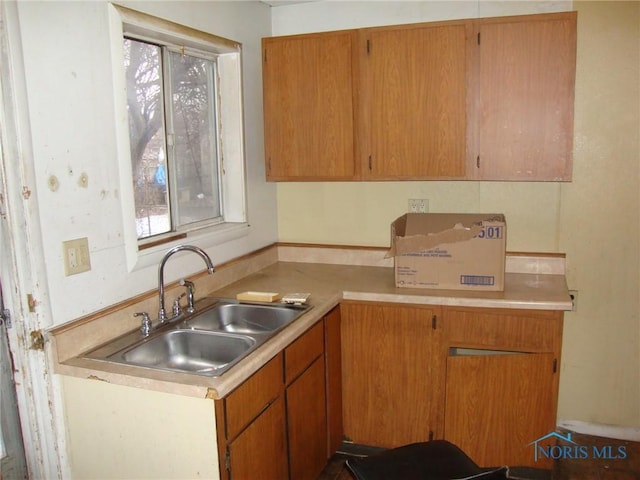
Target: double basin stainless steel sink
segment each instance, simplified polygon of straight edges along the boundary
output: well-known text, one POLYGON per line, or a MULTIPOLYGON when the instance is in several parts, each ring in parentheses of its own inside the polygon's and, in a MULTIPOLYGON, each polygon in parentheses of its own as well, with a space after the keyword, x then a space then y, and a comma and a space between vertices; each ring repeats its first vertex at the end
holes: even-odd
POLYGON ((106 361, 156 369, 214 377, 222 374, 282 329, 306 312, 311 306, 275 304, 248 304, 226 299, 205 298, 196 303, 196 312, 176 319, 155 329, 147 337, 136 331, 122 336, 87 353, 84 357, 106 361))

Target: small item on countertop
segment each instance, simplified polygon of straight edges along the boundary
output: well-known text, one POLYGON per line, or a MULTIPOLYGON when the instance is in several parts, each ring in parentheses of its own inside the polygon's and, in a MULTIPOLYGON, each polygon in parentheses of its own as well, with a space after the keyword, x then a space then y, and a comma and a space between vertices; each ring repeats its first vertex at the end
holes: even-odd
POLYGON ((236 296, 237 300, 243 301, 264 302, 275 302, 280 300, 281 296, 279 293, 269 292, 264 292, 249 291, 245 292, 239 293, 236 296))
POLYGON ((282 303, 293 304, 306 304, 308 299, 311 294, 309 293, 287 293, 282 296, 282 303))

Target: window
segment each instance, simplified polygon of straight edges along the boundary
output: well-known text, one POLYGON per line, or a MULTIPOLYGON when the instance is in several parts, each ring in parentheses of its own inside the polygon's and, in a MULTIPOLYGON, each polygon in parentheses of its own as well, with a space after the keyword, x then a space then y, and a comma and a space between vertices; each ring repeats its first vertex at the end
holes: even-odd
POLYGON ((139 239, 193 227, 202 223, 217 223, 223 221, 218 176, 218 112, 216 104, 217 78, 216 58, 183 49, 179 50, 130 38, 124 38, 124 59, 127 84, 127 105, 136 214, 136 230, 139 239))
POLYGON ((146 15, 115 5, 122 27, 120 39, 123 54, 119 57, 124 73, 128 125, 129 175, 132 194, 136 237, 139 249, 213 229, 246 222, 245 205, 243 126, 241 96, 240 45, 235 42, 146 15))

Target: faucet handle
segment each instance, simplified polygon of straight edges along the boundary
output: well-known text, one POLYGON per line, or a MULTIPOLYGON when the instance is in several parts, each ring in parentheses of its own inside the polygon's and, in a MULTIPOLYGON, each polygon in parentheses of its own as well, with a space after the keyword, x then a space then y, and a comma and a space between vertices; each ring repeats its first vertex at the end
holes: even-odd
POLYGON ((173 310, 173 318, 177 317, 178 316, 182 313, 182 308, 180 304, 180 300, 187 295, 184 292, 180 295, 174 300, 173 307, 172 312, 173 310))
POLYGON ((148 336, 150 332, 152 327, 152 323, 150 319, 149 314, 146 312, 138 312, 133 314, 134 317, 142 316, 142 320, 141 324, 140 331, 144 336, 148 336))
POLYGON ((187 302, 188 304, 186 309, 189 314, 195 312, 194 302, 194 298, 195 287, 194 283, 190 281, 185 279, 180 279, 180 285, 186 287, 187 302))

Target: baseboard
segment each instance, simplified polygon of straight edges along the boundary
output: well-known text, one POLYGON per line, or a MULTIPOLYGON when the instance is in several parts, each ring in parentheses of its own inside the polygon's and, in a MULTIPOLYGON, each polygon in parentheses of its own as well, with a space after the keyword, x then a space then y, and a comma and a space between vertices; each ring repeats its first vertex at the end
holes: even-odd
POLYGON ((582 434, 600 437, 640 442, 640 427, 626 427, 613 425, 599 424, 573 420, 559 420, 557 426, 570 431, 582 434))

